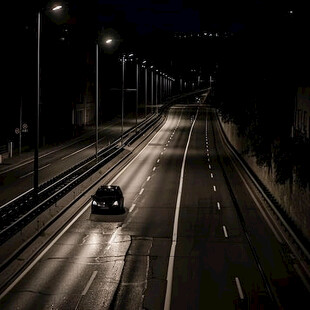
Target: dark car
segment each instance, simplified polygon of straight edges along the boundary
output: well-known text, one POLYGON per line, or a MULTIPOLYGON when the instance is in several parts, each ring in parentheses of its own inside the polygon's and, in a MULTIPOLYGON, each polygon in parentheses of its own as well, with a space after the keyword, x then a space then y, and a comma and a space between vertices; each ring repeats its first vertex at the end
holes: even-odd
POLYGON ((103 185, 98 188, 96 192, 92 197, 92 202, 91 209, 92 213, 115 214, 121 214, 125 212, 124 205, 124 199, 123 194, 119 186, 109 185, 103 185))

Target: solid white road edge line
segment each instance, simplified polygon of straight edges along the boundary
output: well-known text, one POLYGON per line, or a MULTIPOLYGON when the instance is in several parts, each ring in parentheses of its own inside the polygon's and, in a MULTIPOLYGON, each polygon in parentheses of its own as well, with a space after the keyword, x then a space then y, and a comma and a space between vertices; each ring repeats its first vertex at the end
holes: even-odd
POLYGON ((129 212, 132 212, 136 205, 137 204, 132 204, 132 205, 129 210, 129 212))
POLYGON ((238 277, 235 277, 235 280, 239 295, 240 299, 242 299, 243 301, 244 297, 244 296, 240 282, 238 277))
POLYGON ((225 225, 223 225, 223 230, 225 238, 228 238, 228 235, 227 230, 225 225))
POLYGON ((194 120, 192 123, 183 157, 182 165, 178 191, 176 206, 174 221, 172 240, 172 244, 171 246, 168 267, 167 276, 166 281, 167 279, 167 285, 165 299, 164 310, 170 310, 172 288, 173 272, 175 253, 176 245, 177 241, 178 223, 179 216, 180 210, 180 206, 182 193, 183 183, 185 164, 187 154, 193 128, 196 121, 199 109, 198 108, 194 120))
POLYGON ((96 276, 98 272, 99 271, 94 271, 91 276, 88 282, 81 295, 84 296, 88 293, 87 292, 89 289, 96 276))

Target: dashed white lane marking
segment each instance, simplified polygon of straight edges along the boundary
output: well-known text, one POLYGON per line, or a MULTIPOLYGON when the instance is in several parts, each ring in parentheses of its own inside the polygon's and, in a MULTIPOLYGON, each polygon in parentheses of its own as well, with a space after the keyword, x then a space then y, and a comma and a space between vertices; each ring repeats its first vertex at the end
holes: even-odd
POLYGON ((109 250, 111 247, 115 239, 121 228, 121 226, 117 228, 112 235, 108 243, 108 245, 105 250, 104 252, 110 251, 109 250))
POLYGON ((209 163, 209 169, 211 169, 211 165, 209 163))
POLYGON ((30 271, 33 267, 46 253, 61 237, 77 220, 86 210, 90 207, 91 203, 88 203, 70 222, 49 244, 32 262, 6 289, 6 290, 2 292, 0 296, 0 300, 11 291, 14 286, 30 271))
POLYGON ((213 173, 210 174, 211 178, 213 178, 213 173))
POLYGON ((214 184, 213 189, 215 192, 216 190, 216 186, 214 184))
POLYGON ((163 152, 161 152, 161 155, 163 155, 163 152))
POLYGON ((139 195, 142 195, 143 191, 144 193, 144 188, 141 188, 140 193, 139 191, 139 195))
POLYGON ((156 167, 152 167, 154 168, 151 170, 155 171, 156 169, 156 167))
POLYGON ((221 208, 220 204, 221 203, 217 202, 217 207, 219 211, 221 208))
POLYGON ((235 280, 239 295, 240 299, 242 299, 243 301, 244 297, 243 291, 242 289, 239 278, 237 277, 235 277, 235 280))
POLYGON ((225 238, 228 238, 228 235, 227 230, 225 225, 223 225, 223 230, 225 238))
MULTIPOLYGON (((124 172, 133 162, 139 158, 139 157, 143 152, 153 141, 159 134, 162 131, 158 131, 153 137, 147 144, 138 154, 138 155, 131 160, 115 177, 108 183, 108 185, 112 185, 124 172)), ((163 153, 162 151, 161 156, 163 153)))
POLYGON ((118 227, 114 232, 111 237, 108 243, 110 245, 112 245, 117 235, 121 228, 122 227, 118 227))
POLYGON ((149 181, 151 177, 149 176, 148 176, 146 181, 148 182, 149 181))
POLYGON ((94 271, 91 276, 89 280, 82 293, 82 296, 85 296, 90 287, 96 276, 98 272, 99 271, 94 271))
POLYGON ((160 161, 160 159, 158 159, 157 162, 158 164, 160 161))
POLYGON ((130 214, 132 212, 136 205, 137 204, 132 204, 129 210, 130 214))

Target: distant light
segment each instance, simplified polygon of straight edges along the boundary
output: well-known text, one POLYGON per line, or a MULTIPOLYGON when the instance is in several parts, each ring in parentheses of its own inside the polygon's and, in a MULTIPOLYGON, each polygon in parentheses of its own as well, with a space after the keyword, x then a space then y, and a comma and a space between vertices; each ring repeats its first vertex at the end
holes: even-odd
POLYGON ((135 55, 132 53, 127 56, 129 57, 133 57, 135 55))
POLYGON ((108 39, 104 42, 107 44, 109 44, 113 42, 113 40, 112 39, 108 39))
POLYGON ((62 6, 60 5, 56 6, 52 9, 54 11, 62 9, 62 6))
POLYGON ((289 14, 293 14, 293 10, 291 10, 290 9, 289 14))

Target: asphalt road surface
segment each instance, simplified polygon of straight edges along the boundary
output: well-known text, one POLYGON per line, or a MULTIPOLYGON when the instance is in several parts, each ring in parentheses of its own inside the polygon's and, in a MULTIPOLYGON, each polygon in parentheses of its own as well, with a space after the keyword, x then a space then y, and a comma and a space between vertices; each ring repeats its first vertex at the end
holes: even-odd
POLYGON ((282 242, 266 222, 258 208, 259 198, 242 179, 246 179, 231 158, 221 136, 214 111, 207 105, 176 105, 170 109, 166 123, 139 154, 118 174, 110 178, 107 183, 120 185, 124 194, 127 213, 121 218, 113 218, 101 215, 90 215, 90 205, 83 206, 79 215, 50 245, 24 273, 0 301, 0 309, 215 309, 304 309, 310 296, 295 271, 282 242))

